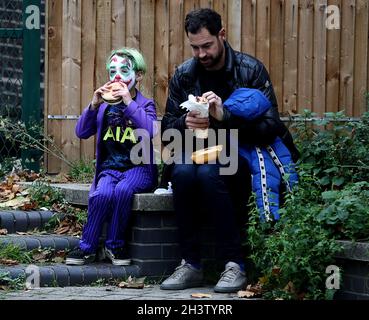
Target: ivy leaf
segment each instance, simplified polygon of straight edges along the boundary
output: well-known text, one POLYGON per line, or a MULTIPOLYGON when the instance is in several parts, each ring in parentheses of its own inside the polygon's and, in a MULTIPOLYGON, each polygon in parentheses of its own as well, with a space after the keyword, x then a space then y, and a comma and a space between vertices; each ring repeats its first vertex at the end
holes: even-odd
POLYGON ((340 186, 345 182, 345 178, 343 177, 334 177, 332 181, 333 185, 340 186))
POLYGON ((324 186, 329 185, 331 181, 329 177, 330 176, 325 176, 319 180, 319 183, 324 186))
POLYGON ((337 191, 326 191, 322 193, 322 196, 323 200, 333 200, 337 199, 337 198, 339 194, 339 192, 337 191))

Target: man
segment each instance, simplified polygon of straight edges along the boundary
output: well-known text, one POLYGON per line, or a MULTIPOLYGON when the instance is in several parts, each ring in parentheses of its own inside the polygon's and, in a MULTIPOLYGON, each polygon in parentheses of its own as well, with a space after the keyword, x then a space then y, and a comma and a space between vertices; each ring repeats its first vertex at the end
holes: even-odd
MULTIPOLYGON (((257 145, 271 144, 278 135, 296 156, 291 136, 279 118, 276 97, 268 74, 262 63, 249 55, 234 51, 225 39, 225 30, 222 26, 220 14, 210 9, 199 9, 189 13, 185 20, 185 29, 194 56, 178 67, 170 83, 165 115, 162 121, 162 130, 177 129, 184 135, 185 129, 239 129, 239 138, 242 142, 257 145), (254 121, 246 121, 233 115, 223 107, 223 102, 231 95, 234 90, 242 87, 259 89, 271 102, 273 107, 260 118, 254 121), (188 99, 189 94, 206 98, 209 103, 209 117, 203 119, 197 111, 186 112, 179 105, 188 99)), ((238 172, 233 176, 220 175, 220 164, 174 164, 171 179, 173 187, 174 205, 178 223, 180 248, 183 260, 172 275, 162 283, 161 289, 176 290, 202 285, 203 275, 199 250, 199 221, 202 214, 198 209, 205 207, 215 224, 220 256, 226 264, 225 269, 214 289, 217 292, 235 292, 246 286, 244 259, 241 248, 241 230, 245 226, 240 224, 237 214, 238 204, 242 201, 245 212, 246 207, 250 174, 246 166, 241 162, 238 167, 238 172)), ((184 160, 188 158, 188 150, 183 150, 184 160)))

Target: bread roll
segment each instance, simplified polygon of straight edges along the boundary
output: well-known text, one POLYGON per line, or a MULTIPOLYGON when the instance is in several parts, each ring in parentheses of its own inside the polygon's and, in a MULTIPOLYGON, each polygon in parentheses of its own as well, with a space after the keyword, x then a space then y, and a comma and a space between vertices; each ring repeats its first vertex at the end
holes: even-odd
POLYGON ((122 102, 122 97, 113 97, 114 90, 121 89, 122 87, 122 85, 118 82, 114 82, 108 86, 109 91, 106 92, 101 95, 103 96, 101 96, 104 101, 109 104, 112 105, 118 104, 122 102))
POLYGON ((219 155, 223 148, 223 145, 219 145, 215 146, 203 149, 193 152, 191 157, 192 161, 196 163, 197 164, 203 164, 207 163, 211 161, 215 161, 219 156, 219 155))

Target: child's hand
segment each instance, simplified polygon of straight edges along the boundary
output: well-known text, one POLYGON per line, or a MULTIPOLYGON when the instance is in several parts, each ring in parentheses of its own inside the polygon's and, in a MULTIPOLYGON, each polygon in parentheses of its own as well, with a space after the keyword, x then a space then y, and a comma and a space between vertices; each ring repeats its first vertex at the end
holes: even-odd
POLYGON ((103 102, 102 95, 105 91, 106 92, 110 90, 107 88, 112 82, 113 81, 109 81, 101 87, 96 90, 93 95, 93 97, 91 103, 91 109, 94 110, 98 108, 103 102))
POLYGON ((113 90, 113 97, 122 97, 124 104, 127 106, 131 103, 133 99, 132 98, 129 90, 126 84, 122 81, 118 82, 122 85, 122 88, 113 90))

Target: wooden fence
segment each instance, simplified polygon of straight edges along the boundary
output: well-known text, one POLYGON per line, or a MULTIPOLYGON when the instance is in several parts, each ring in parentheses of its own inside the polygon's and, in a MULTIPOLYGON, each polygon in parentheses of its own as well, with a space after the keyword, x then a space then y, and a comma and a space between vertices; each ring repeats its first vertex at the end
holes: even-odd
MULTIPOLYGON (((183 21, 187 12, 197 7, 212 7, 222 15, 227 32, 227 38, 234 49, 244 51, 259 58, 269 70, 281 111, 301 112, 304 108, 320 113, 345 109, 348 115, 360 115, 366 108, 365 94, 368 90, 368 25, 369 7, 368 0, 178 0, 47 0, 48 29, 45 108, 46 130, 70 159, 93 158, 95 140, 81 141, 74 135, 75 120, 49 120, 46 115, 79 115, 90 100, 94 89, 106 81, 105 60, 112 48, 128 46, 140 49, 147 60, 148 72, 140 88, 148 97, 154 97, 159 115, 164 113, 168 82, 176 66, 192 55, 184 32, 183 21), (334 16, 325 10, 330 4, 339 8, 339 29, 326 28, 327 17, 334 16)), ((57 159, 49 157, 47 161, 47 170, 51 173, 66 169, 57 159)))

